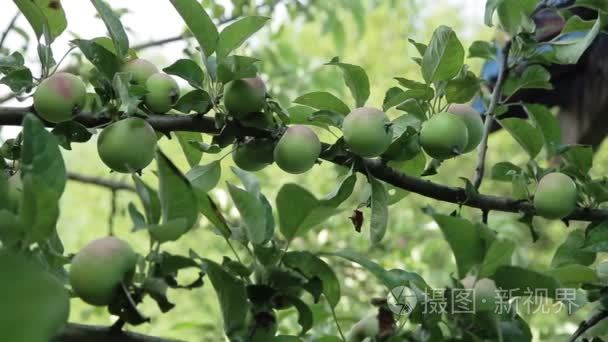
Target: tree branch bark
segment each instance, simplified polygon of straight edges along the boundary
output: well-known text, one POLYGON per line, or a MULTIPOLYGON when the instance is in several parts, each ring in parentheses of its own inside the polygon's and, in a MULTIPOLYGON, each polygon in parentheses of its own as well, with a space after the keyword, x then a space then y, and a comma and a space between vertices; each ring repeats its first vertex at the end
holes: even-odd
POLYGON ((477 191, 481 186, 485 171, 485 163, 488 146, 488 139, 494 120, 494 114, 501 99, 503 86, 508 75, 508 61, 511 48, 511 43, 509 40, 503 49, 501 68, 498 77, 497 82, 493 90, 491 101, 484 115, 484 129, 481 142, 479 147, 478 162, 477 162, 475 178, 473 184, 477 191))
POLYGON ((109 327, 105 327, 86 325, 81 324, 69 323, 58 336, 55 337, 52 342, 81 342, 85 341, 90 342, 106 342, 110 341, 115 342, 184 342, 179 340, 167 339, 119 330, 112 329, 109 327))
POLYGON ((97 177, 88 176, 76 173, 68 172, 68 179, 78 182, 86 184, 90 184, 99 186, 107 188, 110 190, 115 191, 121 190, 133 192, 135 191, 135 187, 127 183, 118 181, 114 181, 109 179, 97 177))
POLYGON ((578 328, 570 338, 569 341, 574 342, 585 333, 585 332, 605 319, 608 318, 608 311, 603 310, 598 312, 591 317, 587 320, 582 322, 578 328))
MULTIPOLYGON (((484 211, 496 211, 534 214, 534 208, 531 202, 506 197, 478 194, 467 196, 465 189, 458 187, 450 187, 405 174, 394 169, 375 159, 364 159, 363 167, 359 172, 365 173, 366 170, 378 179, 402 189, 433 199, 480 209, 484 211)), ((214 135, 220 133, 213 118, 200 115, 153 114, 146 119, 155 130, 166 133, 173 131, 185 131, 205 133, 214 135)), ((577 208, 573 213, 563 220, 591 221, 608 220, 608 209, 577 208)), ((20 125, 26 113, 33 112, 32 108, 0 107, 0 125, 20 125)), ((96 117, 88 113, 82 113, 73 119, 87 127, 95 127, 110 121, 106 118, 96 117)), ((240 137, 250 136, 255 137, 269 137, 270 132, 259 129, 243 127, 231 122, 240 137)), ((328 162, 349 167, 352 162, 350 157, 323 158, 328 162)), ((324 143, 324 149, 330 146, 324 143)), ((51 123, 46 124, 52 128, 51 123)))

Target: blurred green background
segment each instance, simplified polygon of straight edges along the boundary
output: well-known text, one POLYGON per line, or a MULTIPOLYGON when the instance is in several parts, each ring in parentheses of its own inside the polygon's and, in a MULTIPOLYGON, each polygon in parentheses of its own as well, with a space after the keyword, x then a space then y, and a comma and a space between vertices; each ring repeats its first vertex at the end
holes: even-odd
MULTIPOLYGON (((350 96, 338 69, 322 65, 336 55, 346 62, 362 66, 368 73, 372 86, 370 105, 380 107, 386 90, 397 83, 392 78, 397 76, 420 80, 419 69, 411 59, 418 55, 406 38, 427 43, 434 28, 443 24, 454 28, 465 47, 477 39, 491 39, 495 30, 483 26, 481 14, 485 1, 439 1, 344 0, 317 3, 310 7, 310 16, 306 21, 301 15, 294 19, 279 11, 269 28, 262 31, 243 49, 245 53, 262 60, 260 68, 272 94, 288 108, 290 100, 309 91, 327 90, 350 102, 350 96)), ((455 205, 437 202, 412 194, 391 207, 388 233, 381 245, 371 248, 366 224, 361 233, 357 233, 348 219, 352 210, 363 198, 363 182, 359 182, 356 193, 342 206, 344 212, 313 229, 303 238, 296 239, 291 246, 291 250, 327 251, 351 247, 387 268, 399 268, 420 273, 432 287, 440 288, 450 284, 456 269, 449 247, 432 219, 420 210, 427 205, 440 212, 448 213, 456 209, 455 205)), ((143 333, 192 341, 217 341, 222 339, 222 324, 217 301, 210 284, 192 291, 169 291, 169 299, 178 306, 167 314, 161 314, 153 302, 146 299, 141 310, 152 318, 152 322, 132 329, 143 333)), ((107 234, 111 209, 111 193, 106 189, 70 182, 62 199, 59 232, 68 253, 74 253, 91 240, 107 234)), ((571 230, 584 227, 576 222, 567 227, 561 222, 535 219, 539 240, 533 245, 528 227, 517 222, 517 215, 492 212, 488 224, 500 235, 518 243, 513 263, 542 270, 547 268, 555 250, 571 230)), ((386 296, 386 289, 362 269, 340 260, 328 259, 341 280, 343 295, 336 312, 344 330, 372 310, 371 297, 386 296)), ((318 198, 331 192, 345 171, 324 162, 306 174, 296 176, 286 174, 274 166, 257 173, 263 184, 262 190, 273 203, 280 185, 290 181, 308 187, 318 198)), ((201 219, 199 226, 178 241, 164 245, 171 253, 186 254, 190 248, 205 257, 217 260, 230 253, 224 241, 210 230, 205 219, 201 219)), ((537 314, 526 317, 537 341, 559 341, 574 330, 591 308, 585 308, 570 318, 563 310, 560 314, 537 314)), ((110 173, 97 157, 94 139, 87 144, 73 145, 73 150, 63 153, 69 170, 86 175, 127 181, 131 178, 110 173)), ((140 254, 148 252, 148 238, 145 231, 131 233, 132 224, 125 210, 131 201, 140 206, 138 198, 126 192, 118 192, 118 213, 114 221, 115 234, 131 243, 140 254)), ((499 131, 490 138, 489 166, 505 159, 521 166, 527 162, 527 155, 508 134, 499 131)), ((443 164, 438 175, 429 178, 436 182, 461 186, 460 177, 471 177, 474 171, 475 152, 443 164)), ((76 299, 72 299, 71 321, 107 325, 113 322, 104 309, 91 307, 76 299)), ((239 182, 229 169, 233 161, 226 157, 222 162, 222 181, 211 193, 230 218, 237 219, 236 212, 227 194, 224 181, 239 182)), ((140 55, 164 67, 182 54, 179 46, 168 45, 143 51, 140 55)), ((326 307, 321 304, 314 307, 316 323, 312 335, 336 334, 335 326, 326 307)), ((177 140, 163 138, 160 147, 184 172, 189 169, 177 140)), ((298 332, 297 314, 290 310, 281 312, 280 332, 298 332)), ((598 153, 592 172, 594 176, 605 175, 608 167, 608 147, 605 143, 598 153)), ((482 192, 510 196, 510 184, 486 181, 482 192)), ((124 24, 136 33, 141 31, 136 21, 131 22, 127 13, 124 24)), ((464 216, 479 220, 480 211, 463 208, 464 216)), ((144 179, 156 186, 152 165, 144 174, 144 179)), ((148 2, 137 1, 127 7, 136 13, 139 7, 149 6, 148 2)), ((480 60, 468 60, 472 70, 479 70, 480 60)), ((212 161, 218 155, 204 155, 201 165, 212 161)), ((330 134, 318 131, 324 141, 335 139, 330 134)), ((121 1, 108 1, 113 7, 127 6, 121 1)), ((63 2, 68 15, 73 1, 63 2)), ((79 32, 77 24, 70 22, 69 30, 79 32)), ((2 139, 10 138, 14 131, 5 131, 2 139)), ((196 275, 184 273, 184 281, 196 275)), ((388 113, 393 117, 399 115, 396 111, 388 113)), ((174 26, 171 32, 183 29, 174 26)), ((148 38, 165 38, 155 35, 148 38)))

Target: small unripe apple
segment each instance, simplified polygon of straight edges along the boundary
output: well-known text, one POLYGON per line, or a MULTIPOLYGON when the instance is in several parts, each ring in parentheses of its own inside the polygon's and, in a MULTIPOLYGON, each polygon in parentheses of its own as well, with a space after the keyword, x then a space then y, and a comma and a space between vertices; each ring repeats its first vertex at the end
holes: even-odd
POLYGON ((390 121, 384 112, 375 108, 363 107, 354 110, 346 116, 343 122, 342 129, 344 135, 344 139, 351 151, 360 156, 370 158, 379 156, 387 150, 392 141, 392 129, 390 126, 390 121))
POLYGON ((33 96, 35 110, 37 114, 45 120, 54 123, 69 121, 83 109, 86 98, 86 88, 82 80, 76 76, 68 73, 58 72, 43 80, 37 88, 33 96))
POLYGON ((577 190, 576 185, 570 177, 560 172, 555 172, 545 175, 539 182, 534 197, 534 206, 538 215, 550 219, 560 219, 566 217, 576 208, 577 196, 577 190))
POLYGON ((223 99, 226 110, 236 118, 241 119, 245 118, 251 114, 259 112, 262 110, 264 104, 266 93, 266 87, 263 81, 260 77, 255 77, 253 78, 246 78, 232 81, 227 84, 224 89, 224 99, 223 99))
POLYGON ((483 133, 484 128, 484 124, 480 114, 474 109, 470 106, 465 104, 453 104, 449 106, 447 111, 460 117, 464 122, 467 128, 468 136, 468 141, 462 153, 467 153, 472 151, 478 146, 481 141, 483 133))
POLYGON ((321 152, 321 144, 316 134, 308 127, 301 125, 293 125, 287 129, 277 144, 274 150, 274 158, 277 165, 283 170, 289 173, 298 174, 303 173, 311 169, 314 165, 321 152))
POLYGON ((149 165, 154 158, 157 141, 157 137, 155 131, 145 120, 135 117, 131 117, 114 123, 107 127, 100 133, 97 144, 98 148, 98 153, 101 159, 108 167, 117 172, 126 173, 131 173, 139 171, 149 165))
POLYGON ((420 134, 420 143, 425 152, 434 159, 442 160, 452 158, 461 154, 468 143, 468 133, 467 128, 463 120, 454 114, 446 113, 439 113, 434 115, 428 120, 424 122, 420 134))
POLYGON ((123 281, 129 282, 134 272, 137 260, 137 256, 128 243, 115 237, 104 237, 91 242, 76 254, 72 260, 69 275, 70 284, 75 293, 84 301, 92 305, 102 306, 107 305, 112 302, 123 281))
POLYGON ((0 273, 4 277, 0 284, 0 329, 2 341, 29 342, 43 342, 52 341, 54 336, 63 328, 68 319, 70 309, 69 294, 60 281, 37 264, 20 255, 10 254, 4 250, 0 255, 0 273))
POLYGON ((274 159, 273 153, 274 145, 268 141, 257 141, 248 142, 237 147, 232 154, 233 159, 236 165, 243 170, 253 172, 258 171, 273 163, 274 159))
POLYGON ((357 322, 347 333, 345 337, 345 342, 361 342, 368 338, 372 338, 372 339, 378 335, 380 331, 380 328, 378 318, 376 314, 372 314, 357 322))
POLYGON ((179 98, 180 91, 177 82, 169 75, 162 73, 156 73, 149 77, 146 83, 146 88, 148 92, 145 96, 145 102, 149 109, 158 114, 163 114, 170 110, 179 98))
POLYGON ((144 86, 149 77, 159 72, 158 68, 153 64, 147 60, 140 58, 136 58, 131 60, 124 64, 122 68, 122 72, 128 72, 132 74, 131 82, 135 84, 144 86))

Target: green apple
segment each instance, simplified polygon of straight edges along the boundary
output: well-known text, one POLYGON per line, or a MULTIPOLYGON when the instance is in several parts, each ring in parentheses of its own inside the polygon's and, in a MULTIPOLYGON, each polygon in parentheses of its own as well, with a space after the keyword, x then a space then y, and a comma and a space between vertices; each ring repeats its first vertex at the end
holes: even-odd
POLYGON ((147 79, 146 84, 147 93, 145 96, 145 103, 149 109, 155 113, 160 114, 168 112, 178 100, 180 92, 178 84, 172 77, 167 74, 161 73, 157 73, 152 75, 147 79))
POLYGON ((232 81, 227 84, 224 89, 224 106, 228 112, 238 119, 243 119, 250 115, 261 111, 264 104, 266 93, 266 87, 263 81, 260 77, 256 77, 252 78, 246 78, 232 81))
POLYGON ((233 151, 232 156, 236 165, 243 170, 253 172, 258 171, 273 163, 274 159, 273 152, 274 146, 270 141, 258 140, 248 142, 240 145, 233 151))
POLYGON ((468 133, 467 128, 463 120, 454 114, 446 113, 439 113, 432 116, 430 119, 423 123, 420 135, 420 143, 424 151, 433 158, 440 160, 449 159, 462 154, 468 142, 468 133))
POLYGON ((86 88, 82 80, 76 76, 68 73, 58 72, 47 78, 42 81, 37 88, 33 96, 35 110, 38 115, 45 120, 54 123, 69 121, 83 109, 86 99, 86 88))
POLYGON ((560 172, 554 172, 546 175, 539 181, 534 197, 534 206, 538 215, 550 219, 560 219, 566 217, 575 210, 578 195, 576 185, 570 177, 560 172))
POLYGON ((135 117, 131 117, 114 123, 107 127, 100 133, 97 144, 98 148, 98 154, 103 162, 114 171, 124 173, 132 173, 142 170, 154 160, 157 138, 155 131, 145 120, 135 117))
POLYGON ((392 129, 390 126, 390 121, 384 112, 375 108, 363 107, 354 110, 346 116, 343 122, 342 129, 344 135, 344 139, 350 150, 357 155, 370 158, 379 156, 387 150, 392 141, 392 129))
POLYGON ((4 277, 0 284, 0 329, 2 341, 27 342, 49 342, 60 331, 67 322, 70 309, 69 294, 60 281, 37 264, 23 256, 13 254, 3 251, 0 255, 0 273, 4 277))
POLYGON ((153 64, 147 60, 140 58, 136 58, 131 60, 124 64, 121 71, 131 73, 132 77, 131 81, 135 84, 144 86, 149 77, 159 72, 158 68, 153 64))
POLYGON ((321 144, 316 134, 308 127, 301 125, 293 125, 287 129, 277 144, 274 150, 274 159, 277 165, 283 170, 289 173, 298 174, 303 173, 311 169, 314 165, 321 152, 321 144))
POLYGON ((484 125, 482 118, 480 113, 479 113, 469 105, 463 104, 453 104, 449 106, 447 111, 460 117, 464 122, 467 128, 468 136, 468 141, 462 153, 467 153, 472 151, 478 146, 481 141, 483 135, 484 125))
POLYGON ((91 242, 78 252, 72 260, 69 273, 69 278, 73 291, 84 301, 92 305, 103 306, 110 304, 114 298, 123 281, 129 282, 134 272, 137 260, 137 256, 128 243, 115 237, 104 237, 91 242))

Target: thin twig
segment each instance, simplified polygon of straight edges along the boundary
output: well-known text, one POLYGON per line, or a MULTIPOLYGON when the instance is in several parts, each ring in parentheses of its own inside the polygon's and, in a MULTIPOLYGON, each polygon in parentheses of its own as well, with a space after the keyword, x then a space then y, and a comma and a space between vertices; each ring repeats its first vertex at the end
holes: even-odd
POLYGON ((0 38, 0 49, 1 49, 9 33, 13 29, 18 18, 19 18, 21 13, 19 12, 17 12, 13 17, 9 23, 9 24, 5 30, 0 38))
POLYGON ((581 323, 578 328, 569 339, 570 342, 574 342, 580 337, 588 330, 600 322, 608 317, 608 311, 603 310, 598 312, 591 317, 587 320, 582 322, 581 323))
POLYGON ((132 192, 135 192, 135 187, 125 182, 115 181, 103 178, 97 177, 88 176, 76 173, 68 172, 68 179, 78 182, 86 184, 90 184, 99 186, 107 188, 114 192, 121 190, 132 192))
POLYGON ((497 82, 494 88, 490 104, 484 116, 485 118, 485 124, 481 143, 479 149, 478 160, 476 168, 476 172, 474 182, 473 182, 475 189, 479 189, 483 180, 485 169, 485 164, 488 145, 488 138, 491 131, 494 120, 494 114, 500 101, 504 84, 507 78, 508 72, 509 72, 508 61, 511 48, 511 41, 509 41, 503 49, 502 62, 501 68, 498 77, 497 82))

